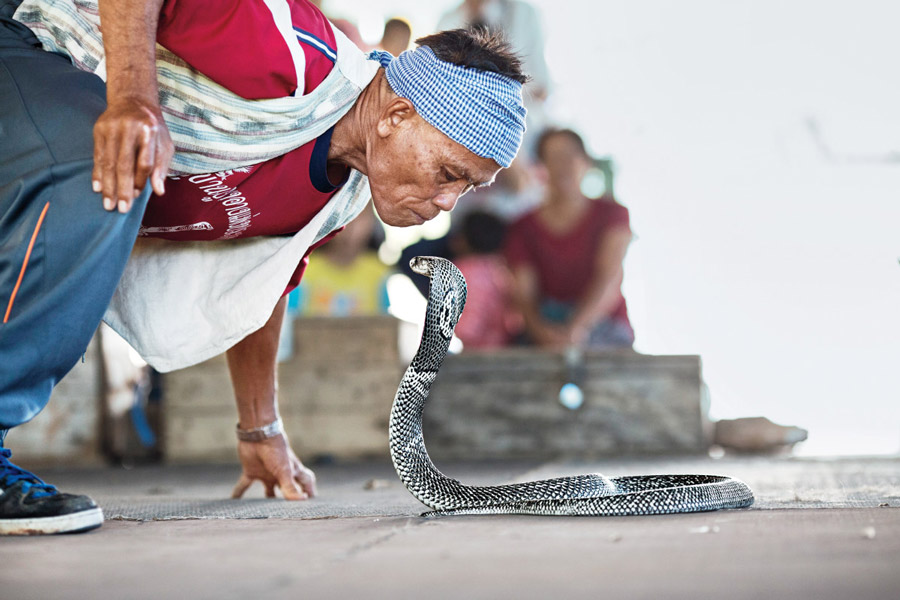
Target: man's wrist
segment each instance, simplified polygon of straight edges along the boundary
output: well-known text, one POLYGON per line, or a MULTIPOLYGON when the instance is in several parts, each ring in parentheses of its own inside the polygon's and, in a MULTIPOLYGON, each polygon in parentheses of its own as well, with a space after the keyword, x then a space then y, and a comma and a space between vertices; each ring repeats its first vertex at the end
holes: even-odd
POLYGON ((248 442, 261 442, 280 435, 284 433, 283 422, 279 416, 272 422, 256 428, 242 429, 239 422, 236 427, 236 434, 239 441, 248 442))

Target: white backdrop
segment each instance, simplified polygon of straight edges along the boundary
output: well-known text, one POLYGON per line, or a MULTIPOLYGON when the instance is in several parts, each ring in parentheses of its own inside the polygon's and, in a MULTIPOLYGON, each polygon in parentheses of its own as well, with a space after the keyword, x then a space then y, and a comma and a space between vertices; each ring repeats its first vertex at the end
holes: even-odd
MULTIPOLYGON (((630 209, 636 238, 626 262, 626 293, 637 335, 637 349, 646 353, 696 353, 702 355, 716 418, 762 415, 811 430, 803 454, 897 453, 900 449, 900 79, 898 72, 900 4, 889 1, 758 0, 753 2, 711 0, 651 1, 534 0, 543 13, 547 36, 547 56, 556 84, 549 111, 583 133, 594 153, 613 157, 617 165, 616 193, 630 209)), ((381 19, 399 14, 411 19, 417 36, 428 33, 449 2, 330 0, 325 9, 358 21, 364 34, 377 38, 381 19)))

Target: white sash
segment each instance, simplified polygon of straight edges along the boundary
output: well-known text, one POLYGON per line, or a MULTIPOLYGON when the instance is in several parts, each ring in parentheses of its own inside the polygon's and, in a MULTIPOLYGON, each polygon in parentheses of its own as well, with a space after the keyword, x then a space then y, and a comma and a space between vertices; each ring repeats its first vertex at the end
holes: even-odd
POLYGON ((354 171, 352 177, 306 227, 292 237, 260 237, 223 241, 178 242, 151 238, 139 238, 104 319, 108 324, 128 341, 150 365, 162 372, 183 368, 204 361, 223 352, 266 323, 295 269, 310 246, 329 232, 351 220, 367 205, 369 195, 367 178, 354 171))

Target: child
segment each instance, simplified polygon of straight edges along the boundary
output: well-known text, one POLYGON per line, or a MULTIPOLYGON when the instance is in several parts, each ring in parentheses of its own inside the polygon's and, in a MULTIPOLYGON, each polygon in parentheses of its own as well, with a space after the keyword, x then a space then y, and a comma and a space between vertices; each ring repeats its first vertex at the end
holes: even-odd
POLYGON ((486 212, 474 211, 465 215, 460 232, 453 238, 458 259, 454 261, 467 280, 468 296, 465 308, 456 329, 456 334, 463 343, 465 350, 480 349, 494 349, 508 345, 513 338, 520 319, 512 307, 512 280, 504 259, 500 253, 504 241, 505 225, 497 216, 486 212))

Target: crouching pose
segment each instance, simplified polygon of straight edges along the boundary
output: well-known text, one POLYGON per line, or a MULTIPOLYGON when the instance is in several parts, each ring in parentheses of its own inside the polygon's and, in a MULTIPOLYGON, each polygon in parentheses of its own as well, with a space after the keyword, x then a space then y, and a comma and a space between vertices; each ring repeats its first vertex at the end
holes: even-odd
POLYGON ((501 39, 483 31, 453 30, 418 39, 418 47, 395 58, 384 52, 361 53, 306 0, 227 0, 216 5, 190 0, 146 1, 0 0, 0 533, 82 531, 101 525, 102 512, 89 497, 66 494, 12 463, 3 442, 12 429, 34 418, 44 407, 54 386, 82 355, 95 328, 103 318, 160 371, 182 368, 226 351, 238 408, 238 453, 244 469, 233 494, 238 498, 255 479, 263 482, 270 497, 277 486, 288 500, 315 495, 315 476, 294 455, 278 416, 275 356, 285 296, 300 280, 310 252, 355 217, 371 198, 382 221, 395 226, 417 225, 451 209, 465 191, 488 184, 516 156, 524 131, 521 64, 501 39))

